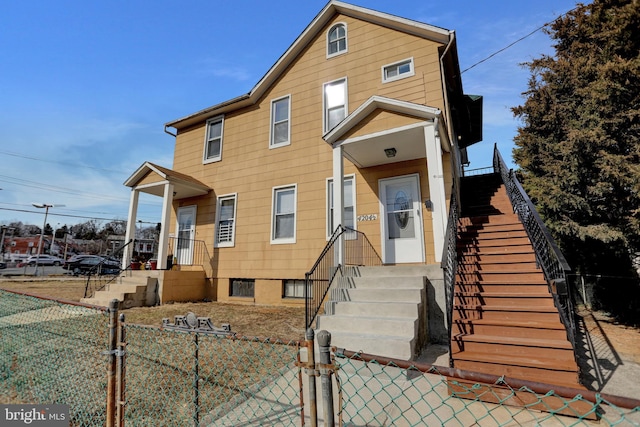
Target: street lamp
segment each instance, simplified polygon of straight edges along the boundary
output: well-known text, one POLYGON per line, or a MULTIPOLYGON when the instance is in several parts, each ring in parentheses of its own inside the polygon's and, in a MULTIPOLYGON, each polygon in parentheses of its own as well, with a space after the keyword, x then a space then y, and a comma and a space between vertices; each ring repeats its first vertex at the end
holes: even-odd
POLYGON ((38 270, 39 261, 42 247, 44 232, 45 227, 46 227, 48 211, 50 207, 62 207, 66 205, 57 205, 49 204, 41 203, 43 204, 36 203, 32 203, 32 206, 39 208, 44 208, 45 212, 44 221, 40 236, 39 241, 37 252, 35 275, 37 276, 38 270))

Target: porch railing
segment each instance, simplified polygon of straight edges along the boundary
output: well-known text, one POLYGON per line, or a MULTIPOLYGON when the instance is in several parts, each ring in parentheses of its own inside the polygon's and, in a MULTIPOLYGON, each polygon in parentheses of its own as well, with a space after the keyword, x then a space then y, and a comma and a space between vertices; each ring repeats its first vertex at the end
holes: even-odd
POLYGON ((170 237, 168 243, 167 269, 171 269, 174 265, 183 266, 201 266, 205 272, 207 277, 213 277, 213 268, 211 262, 211 257, 209 253, 205 242, 200 240, 186 239, 182 238, 170 237))
POLYGON ((364 233, 340 225, 335 230, 311 270, 305 274, 305 312, 306 328, 310 328, 318 313, 334 279, 343 266, 374 266, 382 264, 382 260, 364 233), (339 264, 337 244, 343 244, 344 252, 344 264, 339 264))
POLYGON ((576 330, 573 304, 567 280, 567 275, 571 270, 566 260, 539 215, 530 199, 526 193, 512 170, 507 168, 505 163, 496 146, 494 150, 493 163, 495 172, 500 174, 505 185, 514 210, 519 216, 534 247, 537 263, 541 266, 563 323, 567 331, 568 338, 575 348, 575 340, 576 330))
MULTIPOLYGON (((448 343, 449 347, 449 353, 451 356, 451 345, 452 323, 455 283, 457 271, 457 248, 459 213, 458 193, 455 181, 452 188, 447 226, 445 237, 443 253, 441 264, 443 271, 446 302, 446 312, 449 337, 448 343)), ((451 359, 449 365, 453 367, 451 359)))
MULTIPOLYGON (((92 267, 87 272, 87 280, 85 286, 84 298, 90 298, 94 296, 96 292, 102 290, 109 284, 115 281, 124 270, 120 269, 122 255, 130 248, 132 248, 134 240, 129 240, 129 242, 125 243, 115 250, 111 255, 112 259, 106 258, 102 259, 99 263, 92 267)), ((128 266, 126 270, 131 268, 128 266)))

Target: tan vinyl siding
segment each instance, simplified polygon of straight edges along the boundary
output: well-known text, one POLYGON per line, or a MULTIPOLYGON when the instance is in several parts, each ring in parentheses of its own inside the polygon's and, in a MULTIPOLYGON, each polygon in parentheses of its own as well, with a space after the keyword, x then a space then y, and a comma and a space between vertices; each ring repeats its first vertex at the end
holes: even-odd
MULTIPOLYGON (((212 192, 203 198, 177 201, 175 206, 197 204, 196 239, 205 241, 212 260, 219 300, 254 301, 228 297, 229 277, 256 278, 256 298, 265 303, 281 301, 281 279, 302 279, 326 244, 326 179, 332 176, 332 149, 323 139, 323 83, 346 77, 348 90, 348 114, 374 95, 389 97, 442 109, 444 105, 440 80, 438 48, 440 44, 344 16, 336 16, 279 79, 255 105, 235 112, 225 114, 221 161, 203 165, 205 120, 198 126, 179 130, 176 140, 173 169, 191 176, 212 188, 212 192), (296 244, 270 244, 272 213, 272 187, 297 184, 296 244), (213 248, 216 200, 217 196, 237 192, 235 247, 213 248), (291 145, 269 149, 270 121, 270 101, 286 95, 291 95, 291 145), (336 22, 346 22, 348 34, 348 52, 326 60, 326 30, 336 22), (415 75, 389 83, 382 83, 381 70, 382 66, 413 57, 415 75)), ((365 233, 380 254, 380 207, 378 199, 378 179, 414 173, 420 173, 422 197, 428 198, 429 193, 425 158, 414 161, 359 170, 345 159, 345 174, 355 174, 357 196, 357 215, 376 214, 379 220, 358 223, 357 228, 365 233)), ((378 111, 352 132, 353 136, 421 122, 416 118, 378 111)), ((423 209, 427 264, 434 262, 431 213, 423 209)), ((171 231, 175 231, 175 213, 171 231)), ((449 168, 445 160, 445 173, 449 168)))

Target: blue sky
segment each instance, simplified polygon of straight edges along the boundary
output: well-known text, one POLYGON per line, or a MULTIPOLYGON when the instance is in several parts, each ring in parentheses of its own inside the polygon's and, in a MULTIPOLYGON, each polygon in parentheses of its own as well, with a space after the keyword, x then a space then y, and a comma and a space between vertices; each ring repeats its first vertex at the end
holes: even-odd
MULTIPOLYGON (((3 2, 0 26, 0 225, 16 220, 42 226, 42 211, 32 207, 31 203, 65 204, 51 209, 47 222, 54 226, 98 219, 126 219, 130 190, 122 184, 145 160, 171 168, 175 139, 162 131, 164 123, 248 92, 325 6, 326 0, 232 1, 188 0, 123 1, 36 0, 25 2, 3 2)), ((573 0, 502 1, 452 0, 446 2, 358 0, 353 4, 457 31, 460 68, 464 70, 576 6, 573 0)), ((539 31, 505 51, 463 73, 464 92, 484 96, 484 140, 469 151, 472 167, 490 166, 494 141, 509 163, 518 124, 509 109, 522 103, 529 73, 518 64, 552 51, 550 38, 539 31)), ((138 215, 139 219, 154 224, 160 220, 161 199, 144 196, 138 215)))

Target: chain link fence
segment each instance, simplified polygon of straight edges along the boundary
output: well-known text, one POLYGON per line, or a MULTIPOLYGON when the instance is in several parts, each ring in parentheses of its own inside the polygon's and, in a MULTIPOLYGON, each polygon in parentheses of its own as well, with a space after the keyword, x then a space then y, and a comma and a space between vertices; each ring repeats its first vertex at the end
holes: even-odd
POLYGON ((126 359, 124 387, 125 406, 124 425, 143 426, 185 426, 292 425, 300 425, 300 402, 299 369, 296 365, 298 342, 283 342, 266 339, 226 336, 195 332, 185 332, 133 325, 126 325, 126 359))
POLYGON ((69 405, 72 426, 317 426, 516 426, 640 426, 640 401, 579 390, 569 389, 429 365, 383 358, 331 348, 328 341, 316 349, 313 337, 304 342, 238 337, 229 331, 221 334, 196 328, 186 329, 131 325, 116 316, 117 310, 79 305, 0 290, 0 403, 40 403, 69 405))
POLYGON ((76 305, 0 290, 0 389, 0 398, 3 403, 53 403, 69 405, 72 426, 101 426, 105 424, 106 380, 105 371, 106 361, 108 317, 105 310, 76 305))
POLYGON ((335 373, 339 405, 337 423, 342 426, 535 426, 640 426, 640 401, 577 390, 536 383, 486 375, 448 368, 379 358, 369 355, 342 350, 334 354, 335 373))

